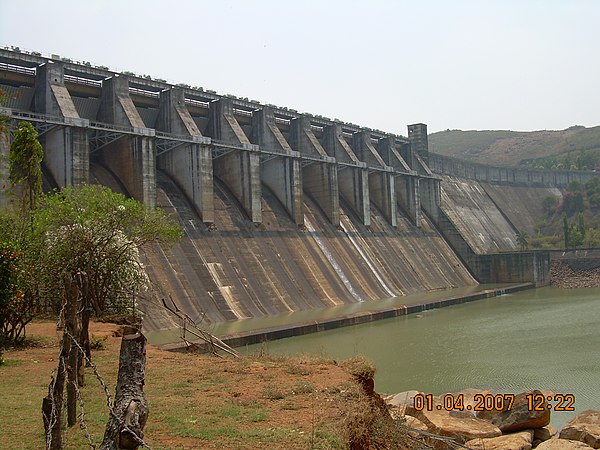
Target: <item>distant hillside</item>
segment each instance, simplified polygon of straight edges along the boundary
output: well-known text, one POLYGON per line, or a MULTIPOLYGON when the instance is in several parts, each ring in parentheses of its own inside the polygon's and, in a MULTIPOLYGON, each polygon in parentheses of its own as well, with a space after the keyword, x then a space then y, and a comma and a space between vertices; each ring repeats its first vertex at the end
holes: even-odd
POLYGON ((430 151, 475 162, 507 166, 517 166, 522 165, 567 168, 574 165, 577 157, 581 159, 585 156, 591 158, 591 165, 600 160, 600 126, 588 128, 580 126, 574 126, 562 131, 541 131, 525 132, 503 131, 472 131, 450 130, 429 134, 429 145, 430 151))

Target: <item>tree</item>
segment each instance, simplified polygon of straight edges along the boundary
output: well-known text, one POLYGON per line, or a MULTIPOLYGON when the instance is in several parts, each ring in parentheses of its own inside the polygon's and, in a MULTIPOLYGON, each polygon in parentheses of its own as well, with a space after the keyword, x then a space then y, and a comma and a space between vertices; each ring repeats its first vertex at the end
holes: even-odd
POLYGON ((547 215, 548 216, 550 216, 555 212, 558 198, 552 195, 549 195, 544 198, 542 202, 542 206, 544 211, 547 215))
POLYGON ((25 338, 25 326, 32 320, 31 305, 22 284, 22 270, 21 265, 22 253, 16 243, 7 241, 0 241, 0 351, 4 345, 11 344, 17 344, 25 338))
POLYGON ((9 156, 9 169, 10 173, 9 178, 13 186, 18 185, 22 185, 23 190, 21 194, 22 212, 30 211, 35 207, 37 199, 42 193, 42 179, 41 162, 43 158, 43 152, 42 147, 37 138, 37 132, 33 126, 27 122, 20 122, 19 126, 14 135, 14 139, 11 145, 9 156))
POLYGON ((516 238, 517 242, 520 246, 520 250, 523 251, 527 250, 529 246, 529 236, 527 231, 522 231, 517 233, 516 238))
POLYGON ((569 223, 566 213, 563 213, 563 230, 564 236, 565 248, 571 248, 578 247, 583 245, 585 240, 587 231, 585 227, 584 215, 581 211, 578 215, 577 220, 574 219, 572 223, 569 223))
POLYGON ((588 199, 590 207, 595 208, 600 207, 600 177, 594 177, 588 181, 585 185, 586 192, 588 199))
POLYGON ((563 202, 563 211, 567 213, 570 216, 578 212, 583 211, 584 208, 583 193, 580 191, 573 192, 569 191, 564 195, 563 202))
POLYGON ((567 248, 569 247, 570 237, 570 227, 568 222, 568 218, 566 213, 563 213, 562 220, 563 218, 563 229, 564 243, 564 247, 567 248))
POLYGON ((89 323, 92 313, 99 316, 111 308, 121 312, 132 312, 132 295, 148 281, 139 259, 139 248, 150 241, 173 242, 182 237, 178 224, 159 208, 149 209, 139 202, 100 186, 84 186, 80 188, 66 187, 61 191, 42 197, 32 216, 32 240, 38 242, 39 255, 36 275, 40 281, 40 294, 51 307, 64 313, 65 330, 63 336, 57 373, 42 404, 44 423, 49 448, 61 448, 62 421, 61 416, 65 386, 67 394, 67 424, 72 427, 76 420, 76 384, 83 384, 80 367, 83 360, 91 361, 89 323), (57 293, 62 293, 62 303, 56 304, 57 293), (79 310, 79 321, 75 316, 79 310))
POLYGON ((54 302, 56 292, 64 292, 64 276, 71 276, 78 289, 83 310, 84 344, 89 348, 89 339, 85 330, 91 311, 98 316, 108 311, 122 311, 132 304, 132 295, 143 286, 146 276, 139 260, 139 247, 154 240, 166 243, 176 242, 181 236, 180 227, 159 208, 149 209, 139 202, 100 186, 84 186, 80 188, 65 187, 62 191, 44 197, 34 215, 34 226, 37 239, 43 242, 38 276, 41 280, 41 296, 57 311, 62 307, 54 302))

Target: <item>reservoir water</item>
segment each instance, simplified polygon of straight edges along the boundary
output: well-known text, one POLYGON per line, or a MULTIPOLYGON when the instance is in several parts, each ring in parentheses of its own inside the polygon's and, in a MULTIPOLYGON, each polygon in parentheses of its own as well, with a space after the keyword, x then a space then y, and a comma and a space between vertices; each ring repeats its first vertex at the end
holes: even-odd
MULTIPOLYGON (((576 395, 575 413, 552 412, 552 424, 559 428, 578 412, 588 409, 600 409, 600 289, 565 290, 547 287, 424 312, 423 313, 270 342, 262 345, 271 353, 300 354, 315 354, 337 358, 365 355, 377 366, 376 391, 383 393, 393 393, 414 389, 437 395, 467 388, 479 388, 514 393, 537 388, 576 395)), ((259 346, 247 346, 245 352, 256 352, 259 346)))

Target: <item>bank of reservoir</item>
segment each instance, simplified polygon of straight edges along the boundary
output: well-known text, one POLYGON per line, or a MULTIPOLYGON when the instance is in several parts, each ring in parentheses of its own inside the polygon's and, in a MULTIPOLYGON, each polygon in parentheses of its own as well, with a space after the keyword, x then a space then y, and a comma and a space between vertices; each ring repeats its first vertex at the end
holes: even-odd
MULTIPOLYGON (((600 359, 600 289, 586 289, 568 290, 546 287, 423 312, 415 314, 261 344, 271 352, 292 354, 307 353, 345 358, 360 354, 367 356, 377 367, 376 388, 379 392, 390 393, 413 389, 437 394, 469 388, 494 389, 503 392, 519 392, 534 388, 542 388, 575 395, 577 412, 592 408, 600 409, 600 368, 597 363, 600 359)), ((576 413, 554 413, 552 423, 556 426, 561 426, 576 413)), ((261 345, 245 347, 247 352, 257 351, 261 345)))

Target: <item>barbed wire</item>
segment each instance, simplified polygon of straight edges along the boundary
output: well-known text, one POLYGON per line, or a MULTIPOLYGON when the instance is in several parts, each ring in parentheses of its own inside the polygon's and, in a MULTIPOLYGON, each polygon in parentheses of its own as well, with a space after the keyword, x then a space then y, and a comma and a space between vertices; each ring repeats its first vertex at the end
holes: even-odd
POLYGON ((106 398, 106 404, 109 410, 110 415, 116 419, 122 429, 127 430, 140 445, 148 450, 152 450, 150 446, 145 441, 126 425, 122 419, 117 415, 113 407, 114 403, 108 387, 98 370, 96 365, 86 356, 83 348, 74 336, 66 330, 64 332, 74 343, 85 360, 87 365, 92 368, 94 374, 103 388, 106 398))
POLYGON ((79 421, 80 427, 84 433, 89 446, 92 450, 96 450, 96 447, 89 432, 87 425, 84 419, 85 410, 84 409, 84 402, 77 382, 73 379, 72 384, 74 385, 76 393, 76 397, 79 403, 80 408, 79 421))

